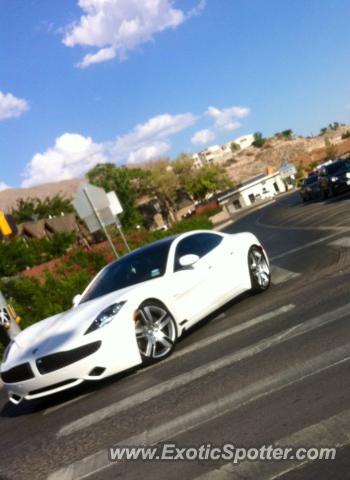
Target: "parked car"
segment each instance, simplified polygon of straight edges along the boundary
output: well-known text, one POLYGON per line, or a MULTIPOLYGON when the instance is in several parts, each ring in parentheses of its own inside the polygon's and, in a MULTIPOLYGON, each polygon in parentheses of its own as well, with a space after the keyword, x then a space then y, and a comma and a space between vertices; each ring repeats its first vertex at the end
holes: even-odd
POLYGON ((320 186, 317 174, 313 174, 303 180, 301 184, 300 193, 301 196, 303 201, 306 202, 316 198, 320 196, 321 190, 320 191, 320 186))
POLYGON ((267 254, 258 239, 251 233, 229 234, 202 230, 190 232, 164 239, 136 250, 105 267, 95 278, 82 294, 75 297, 73 308, 28 327, 18 334, 6 350, 1 368, 1 376, 11 401, 17 404, 24 398, 29 400, 52 394, 75 386, 86 380, 98 380, 130 368, 138 364, 155 362, 171 354, 179 337, 193 325, 230 300, 247 290, 261 292, 267 289, 270 283, 270 269, 267 254))
POLYGON ((333 196, 344 191, 350 190, 350 159, 341 159, 334 162, 321 168, 319 176, 319 184, 323 197, 326 198, 333 196))

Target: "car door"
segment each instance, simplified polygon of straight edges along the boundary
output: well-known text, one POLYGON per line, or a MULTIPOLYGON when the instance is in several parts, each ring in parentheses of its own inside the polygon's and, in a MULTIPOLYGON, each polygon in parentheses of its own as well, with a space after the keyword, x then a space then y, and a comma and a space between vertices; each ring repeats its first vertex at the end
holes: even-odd
POLYGON ((188 321, 188 326, 194 323, 214 309, 217 304, 217 250, 223 239, 221 235, 203 232, 199 232, 186 237, 180 240, 176 247, 174 258, 173 277, 172 282, 174 299, 181 316, 188 321), (179 260, 181 257, 190 254, 198 255, 199 259, 193 266, 185 268, 181 267, 179 260))

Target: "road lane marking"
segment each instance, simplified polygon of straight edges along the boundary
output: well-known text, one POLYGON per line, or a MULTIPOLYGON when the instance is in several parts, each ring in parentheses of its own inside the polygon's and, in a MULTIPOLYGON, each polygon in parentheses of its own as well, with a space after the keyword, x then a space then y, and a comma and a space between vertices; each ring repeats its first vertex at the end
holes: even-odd
MULTIPOLYGON (((317 356, 296 366, 291 367, 279 373, 265 378, 240 390, 227 395, 184 414, 154 428, 135 435, 117 443, 115 446, 129 446, 154 445, 160 442, 168 440, 201 426, 206 423, 254 402, 264 397, 274 394, 279 391, 344 363, 350 360, 350 344, 348 344, 317 356)), ((49 475, 48 480, 80 480, 114 465, 109 462, 107 449, 103 449, 71 464, 49 475)))
MULTIPOLYGON (((340 448, 350 444, 350 409, 345 411, 298 431, 275 442, 273 442, 275 447, 289 447, 297 449, 301 446, 305 448, 322 447, 328 447, 340 448)), ((197 477, 193 480, 240 480, 244 478, 246 480, 273 480, 278 478, 309 463, 309 459, 302 461, 270 461, 242 462, 239 464, 228 463, 219 468, 197 477)))
POLYGON ((288 304, 274 310, 261 315, 250 320, 244 322, 222 331, 209 337, 194 343, 180 350, 176 351, 166 360, 161 362, 162 364, 180 357, 184 355, 198 350, 206 347, 216 342, 224 339, 228 337, 253 327, 259 324, 267 321, 277 317, 294 309, 296 305, 292 304, 288 304))
MULTIPOLYGON (((284 252, 280 254, 270 257, 271 262, 272 261, 283 258, 292 254, 297 253, 304 250, 327 241, 335 237, 340 235, 340 232, 337 232, 313 241, 307 243, 302 245, 302 246, 291 249, 284 252)), ((343 230, 349 232, 350 230, 349 228, 343 230)))
POLYGON ((122 412, 136 407, 142 404, 210 374, 214 373, 223 368, 228 367, 243 360, 254 356, 268 349, 285 342, 349 315, 350 309, 350 303, 333 311, 303 322, 272 336, 262 340, 253 345, 222 357, 170 379, 166 381, 123 399, 113 404, 86 415, 62 427, 57 434, 58 437, 66 436, 91 426, 101 421, 114 416, 122 412))
POLYGON ((328 244, 331 246, 342 247, 350 247, 350 238, 349 236, 347 237, 343 237, 334 241, 328 244))
POLYGON ((276 285, 287 282, 288 281, 299 276, 301 274, 282 268, 272 264, 271 269, 271 282, 276 285))

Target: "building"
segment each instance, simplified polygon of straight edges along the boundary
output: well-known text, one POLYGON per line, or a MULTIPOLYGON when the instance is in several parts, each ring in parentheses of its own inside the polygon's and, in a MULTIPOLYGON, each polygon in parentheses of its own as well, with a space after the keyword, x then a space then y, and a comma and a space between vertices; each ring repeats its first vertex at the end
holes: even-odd
POLYGON ((194 163, 195 168, 201 168, 203 165, 212 163, 221 164, 225 163, 227 160, 231 159, 233 155, 251 146, 254 141, 254 137, 253 133, 248 135, 242 136, 225 144, 221 145, 214 145, 207 148, 207 149, 197 153, 192 156, 194 163), (240 149, 235 152, 232 152, 231 147, 232 142, 239 145, 240 149))
POLYGON ((253 144, 254 140, 254 135, 252 134, 247 134, 249 135, 242 136, 226 144, 229 148, 231 148, 231 144, 234 143, 239 145, 240 146, 240 150, 237 151, 239 151, 243 150, 249 147, 253 144))
POLYGON ((287 191, 287 187, 281 177, 280 172, 275 172, 267 175, 262 174, 239 185, 237 189, 235 190, 230 189, 218 196, 219 203, 225 207, 230 213, 234 213, 235 211, 245 207, 249 207, 258 202, 271 199, 278 194, 287 191))
POLYGON ((218 164, 223 163, 227 160, 232 157, 232 152, 230 147, 230 144, 222 145, 223 146, 215 145, 207 148, 206 150, 202 151, 197 154, 202 164, 203 165, 212 163, 216 163, 218 164))

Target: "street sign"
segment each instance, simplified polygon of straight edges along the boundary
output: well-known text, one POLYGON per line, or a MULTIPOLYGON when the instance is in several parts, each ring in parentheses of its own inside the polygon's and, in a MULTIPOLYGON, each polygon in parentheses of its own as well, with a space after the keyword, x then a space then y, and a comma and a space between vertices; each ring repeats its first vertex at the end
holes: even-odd
POLYGON ((13 235, 16 235, 18 231, 15 223, 11 215, 6 214, 2 211, 0 211, 0 234, 5 237, 13 235))
POLYGON ((115 217, 123 212, 123 209, 118 197, 114 191, 110 191, 112 192, 107 193, 107 196, 109 201, 109 205, 112 212, 115 217))
POLYGON ((287 162, 286 162, 282 164, 279 170, 282 179, 283 179, 294 176, 297 172, 297 170, 294 164, 287 162))
POLYGON ((81 219, 84 220, 90 232, 93 233, 101 229, 101 223, 105 226, 111 225, 115 223, 115 219, 110 206, 110 201, 104 189, 88 184, 80 188, 73 202, 73 205, 81 219))

